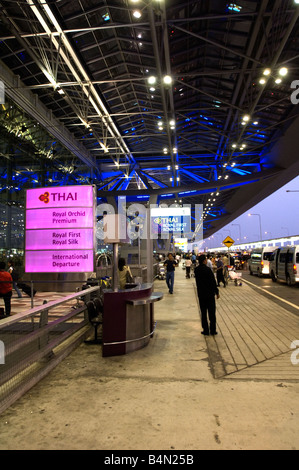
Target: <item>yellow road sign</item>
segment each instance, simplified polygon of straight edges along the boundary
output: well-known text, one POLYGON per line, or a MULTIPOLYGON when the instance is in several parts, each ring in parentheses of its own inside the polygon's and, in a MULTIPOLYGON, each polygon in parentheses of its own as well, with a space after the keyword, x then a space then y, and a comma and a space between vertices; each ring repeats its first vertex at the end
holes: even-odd
POLYGON ((233 244, 234 246, 235 241, 230 237, 229 236, 223 241, 223 245, 224 243, 229 249, 233 244))

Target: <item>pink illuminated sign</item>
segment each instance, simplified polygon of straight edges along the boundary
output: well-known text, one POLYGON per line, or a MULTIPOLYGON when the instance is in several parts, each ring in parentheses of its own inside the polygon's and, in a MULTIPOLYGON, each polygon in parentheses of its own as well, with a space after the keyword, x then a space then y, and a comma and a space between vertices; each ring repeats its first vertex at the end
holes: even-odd
POLYGON ((66 187, 44 188, 27 190, 26 203, 25 271, 29 273, 56 272, 94 272, 94 239, 95 203, 94 188, 90 186, 68 186, 66 187))
POLYGON ((86 228, 93 227, 93 208, 70 209, 66 208, 54 209, 45 209, 43 208, 38 210, 34 209, 27 210, 26 215, 26 230, 43 228, 44 229, 52 228, 56 229, 72 227, 73 228, 86 228))
POLYGON ((50 250, 73 249, 93 249, 93 241, 94 233, 93 229, 68 229, 64 230, 27 230, 26 239, 25 250, 50 250))
POLYGON ((73 207, 77 208, 82 207, 93 207, 93 186, 68 186, 66 187, 43 188, 27 190, 26 201, 26 209, 36 209, 48 207, 66 208, 73 207))
POLYGON ((25 255, 25 260, 27 272, 35 273, 48 272, 46 273, 55 272, 92 272, 94 269, 94 256, 92 250, 80 250, 76 251, 66 251, 62 252, 52 251, 27 251, 25 255))

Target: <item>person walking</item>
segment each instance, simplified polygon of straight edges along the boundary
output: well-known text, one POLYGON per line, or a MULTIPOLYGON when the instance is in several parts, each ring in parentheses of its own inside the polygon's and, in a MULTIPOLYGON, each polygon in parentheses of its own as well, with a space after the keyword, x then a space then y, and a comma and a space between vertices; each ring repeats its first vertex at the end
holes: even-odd
POLYGON ((18 289, 17 281, 19 280, 19 276, 15 268, 14 269, 13 263, 9 261, 8 264, 8 272, 11 276, 13 281, 13 289, 15 289, 17 293, 18 297, 18 298, 22 298, 22 294, 19 288, 18 289))
POLYGON ((177 264, 172 254, 170 252, 168 255, 168 259, 165 261, 164 266, 166 266, 166 281, 169 291, 170 294, 173 294, 174 280, 175 266, 176 268, 177 264))
POLYGON ((220 287, 220 282, 222 282, 224 287, 226 287, 225 278, 224 280, 223 265, 224 267, 221 257, 221 255, 219 255, 218 259, 216 262, 216 267, 217 287, 220 287))
POLYGON ((214 274, 207 265, 207 259, 204 254, 199 256, 199 264, 195 270, 195 277, 200 308, 201 314, 201 321, 203 330, 201 333, 206 336, 213 335, 217 335, 216 326, 216 306, 215 295, 219 300, 219 290, 217 286, 214 274))
POLYGON ((186 278, 190 279, 190 274, 192 262, 189 256, 188 255, 185 261, 186 274, 186 278))
POLYGON ((13 280, 12 279, 11 275, 7 272, 5 270, 6 265, 5 262, 0 262, 0 297, 3 297, 5 306, 5 316, 10 316, 11 310, 12 285, 13 280))

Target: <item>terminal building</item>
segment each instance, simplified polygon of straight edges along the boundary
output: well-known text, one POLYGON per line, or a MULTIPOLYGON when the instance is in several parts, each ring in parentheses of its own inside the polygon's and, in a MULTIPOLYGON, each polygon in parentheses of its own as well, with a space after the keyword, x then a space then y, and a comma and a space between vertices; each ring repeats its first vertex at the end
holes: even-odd
POLYGON ((6 435, 0 448, 41 449, 174 449, 298 448, 298 421, 294 420, 298 375, 296 349, 299 336, 297 291, 289 298, 278 292, 264 296, 265 285, 256 287, 252 280, 237 284, 228 282, 217 301, 218 335, 201 336, 200 306, 194 269, 186 279, 185 254, 245 252, 264 247, 279 248, 299 244, 299 236, 213 246, 212 235, 298 176, 299 94, 298 60, 299 4, 294 0, 239 1, 117 0, 27 0, 20 2, 0 0, 0 262, 13 265, 11 316, 7 315, 6 292, 0 290, 0 433, 6 435), (17 439, 29 404, 35 408, 30 438, 17 439), (169 253, 182 255, 174 273, 174 296, 164 262, 169 253), (79 392, 80 412, 69 403, 64 407, 66 396, 59 386, 71 387, 71 403, 79 392), (263 413, 255 417, 246 393, 249 389, 263 413), (274 409, 278 414, 274 424, 268 419, 274 409), (87 437, 92 428, 97 435, 90 443, 87 437), (214 408, 207 398, 218 401, 218 393, 222 396, 214 408), (206 391, 205 399, 201 394, 200 384, 206 391), (196 413, 192 415, 191 403, 195 403, 196 413), (53 423, 59 417, 56 435, 53 423), (62 431, 62 420, 70 433, 62 431), (11 410, 18 410, 10 422, 11 410), (237 399, 230 394, 238 389, 237 399), (265 441, 261 432, 265 423, 265 441), (72 430, 76 425, 80 438, 72 430), (225 430, 221 435, 222 417, 225 430))

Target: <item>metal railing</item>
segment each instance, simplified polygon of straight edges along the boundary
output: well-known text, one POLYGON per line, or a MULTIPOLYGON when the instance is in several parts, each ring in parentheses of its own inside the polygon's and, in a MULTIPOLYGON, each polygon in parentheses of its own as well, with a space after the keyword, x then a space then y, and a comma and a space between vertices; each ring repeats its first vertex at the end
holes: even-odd
POLYGON ((88 321, 86 302, 93 296, 99 294, 101 288, 97 286, 72 294, 57 300, 51 301, 22 313, 17 314, 0 321, 0 414, 5 410, 46 375, 89 335, 91 327, 88 321))

